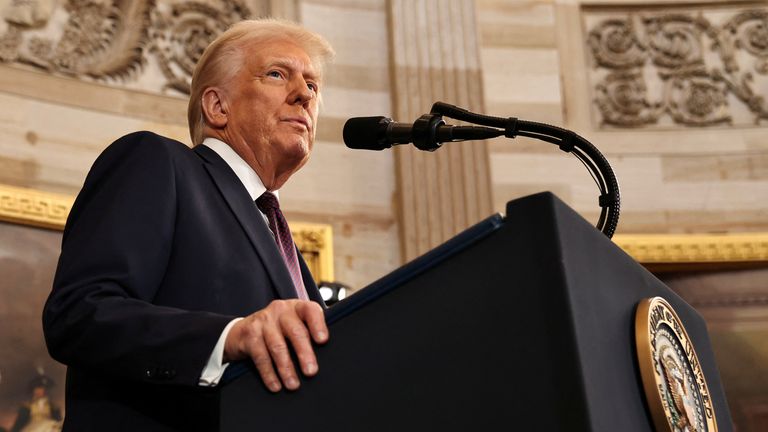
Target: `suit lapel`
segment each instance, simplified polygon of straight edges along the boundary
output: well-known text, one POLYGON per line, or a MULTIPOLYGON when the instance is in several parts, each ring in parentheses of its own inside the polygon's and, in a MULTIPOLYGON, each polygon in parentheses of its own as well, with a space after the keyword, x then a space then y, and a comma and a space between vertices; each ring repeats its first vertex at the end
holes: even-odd
POLYGON ((204 166, 232 211, 257 252, 264 262, 267 271, 278 293, 279 297, 284 299, 297 298, 291 277, 279 252, 274 239, 267 226, 262 220, 261 216, 255 204, 251 199, 245 188, 235 174, 222 158, 213 150, 203 145, 199 145, 194 148, 195 152, 208 162, 204 166))

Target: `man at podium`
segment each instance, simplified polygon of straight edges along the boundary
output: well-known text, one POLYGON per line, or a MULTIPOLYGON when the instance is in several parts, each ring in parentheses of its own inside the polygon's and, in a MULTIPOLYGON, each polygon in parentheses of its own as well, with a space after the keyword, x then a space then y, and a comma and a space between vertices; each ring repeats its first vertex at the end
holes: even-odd
POLYGON ((212 42, 200 57, 192 78, 188 117, 193 148, 147 131, 133 133, 116 140, 96 160, 68 218, 54 285, 43 314, 45 337, 51 356, 68 366, 64 430, 200 430, 195 403, 216 386, 229 362, 251 358, 266 387, 273 392, 298 389, 300 372, 310 377, 319 371, 312 344, 328 340, 321 295, 292 239, 279 205, 278 189, 308 160, 316 131, 323 65, 334 53, 326 39, 291 22, 267 19, 238 22, 212 42), (291 349, 297 354, 298 364, 291 360, 291 349))

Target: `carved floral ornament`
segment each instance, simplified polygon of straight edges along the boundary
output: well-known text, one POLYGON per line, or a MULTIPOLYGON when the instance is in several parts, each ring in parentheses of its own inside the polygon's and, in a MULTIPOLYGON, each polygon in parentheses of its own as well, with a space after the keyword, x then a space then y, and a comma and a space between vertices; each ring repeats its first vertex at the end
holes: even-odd
POLYGON ((711 13, 711 18, 707 11, 693 12, 645 11, 588 20, 588 35, 587 42, 593 63, 592 82, 601 125, 616 127, 644 127, 667 124, 701 127, 724 124, 759 125, 768 118, 768 8, 711 13))
POLYGON ((188 95, 192 71, 204 48, 231 24, 251 16, 250 9, 239 0, 164 1, 145 0, 11 0, 6 9, 2 11, 5 29, 0 28, 0 62, 24 65, 53 74, 74 77, 79 79, 122 84, 161 93, 169 89, 188 95))

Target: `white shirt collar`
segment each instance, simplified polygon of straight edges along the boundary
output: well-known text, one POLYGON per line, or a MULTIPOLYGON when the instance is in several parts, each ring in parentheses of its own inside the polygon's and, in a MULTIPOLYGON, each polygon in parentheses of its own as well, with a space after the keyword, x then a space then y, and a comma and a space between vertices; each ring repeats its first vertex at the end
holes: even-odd
MULTIPOLYGON (((245 187, 251 197, 254 201, 267 190, 262 181, 257 174, 228 144, 218 139, 212 137, 208 137, 201 143, 210 148, 220 156, 234 172, 245 187)), ((272 193, 279 199, 278 191, 273 191, 272 193)))

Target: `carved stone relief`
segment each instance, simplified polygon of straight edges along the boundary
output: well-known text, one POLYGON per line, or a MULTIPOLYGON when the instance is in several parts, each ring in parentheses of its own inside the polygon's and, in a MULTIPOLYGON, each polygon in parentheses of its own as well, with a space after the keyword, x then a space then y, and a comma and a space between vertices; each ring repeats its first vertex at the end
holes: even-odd
POLYGON ((2 14, 4 28, 0 26, 0 62, 90 81, 106 82, 110 84, 157 93, 188 94, 192 71, 203 50, 209 42, 233 23, 252 16, 250 8, 241 0, 201 0, 195 1, 161 0, 12 0, 2 14))
POLYGON ((760 2, 750 6, 733 7, 725 4, 696 8, 679 6, 647 8, 621 12, 613 8, 603 10, 591 8, 584 10, 588 51, 593 68, 590 72, 594 98, 596 122, 602 127, 627 128, 658 127, 704 127, 718 125, 762 125, 768 120, 768 4, 760 2))

